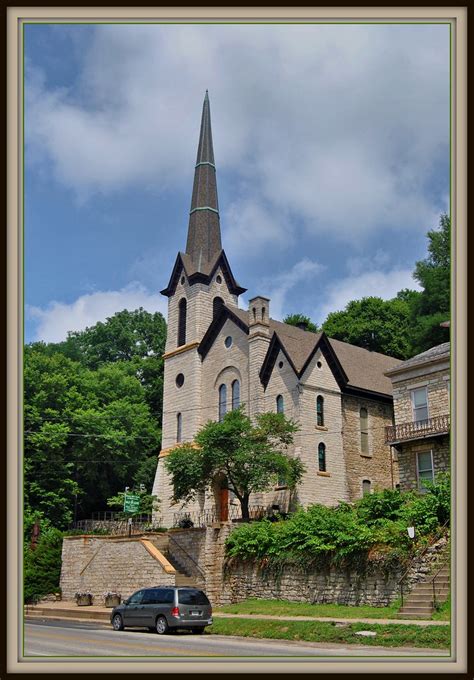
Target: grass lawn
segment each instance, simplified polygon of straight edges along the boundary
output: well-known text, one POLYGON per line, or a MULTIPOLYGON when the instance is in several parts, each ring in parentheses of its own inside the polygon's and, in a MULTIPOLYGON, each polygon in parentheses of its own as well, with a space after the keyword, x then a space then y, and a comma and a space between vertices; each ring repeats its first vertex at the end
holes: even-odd
POLYGON ((362 606, 352 606, 332 604, 312 604, 279 600, 249 599, 243 602, 216 608, 216 612, 239 614, 262 614, 284 616, 303 616, 349 618, 396 618, 400 605, 400 601, 396 600, 393 604, 384 607, 362 606))
POLYGON ((442 621, 450 620, 451 616, 451 601, 450 596, 446 602, 441 605, 440 609, 434 612, 431 618, 434 620, 444 620, 442 621))
POLYGON ((450 643, 450 626, 385 625, 357 623, 351 623, 337 624, 332 622, 284 621, 241 619, 214 619, 213 625, 206 629, 208 633, 224 635, 233 635, 246 637, 332 643, 358 644, 375 646, 398 647, 420 647, 436 649, 449 649, 450 643), (356 631, 373 631, 378 634, 374 637, 366 637, 355 635, 356 631))

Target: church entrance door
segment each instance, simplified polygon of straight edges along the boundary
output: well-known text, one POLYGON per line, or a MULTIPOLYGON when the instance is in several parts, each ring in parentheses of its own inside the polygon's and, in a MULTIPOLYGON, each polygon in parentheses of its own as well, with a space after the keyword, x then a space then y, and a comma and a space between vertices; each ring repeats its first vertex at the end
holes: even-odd
POLYGON ((229 510, 228 506, 229 500, 229 492, 227 488, 220 488, 220 521, 224 522, 228 521, 229 510))

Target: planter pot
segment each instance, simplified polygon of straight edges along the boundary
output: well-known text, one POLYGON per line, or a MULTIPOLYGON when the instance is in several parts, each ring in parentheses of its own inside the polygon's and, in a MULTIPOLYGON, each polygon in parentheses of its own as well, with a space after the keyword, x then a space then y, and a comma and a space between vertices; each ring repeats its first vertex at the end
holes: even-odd
POLYGON ((121 596, 119 595, 112 595, 114 596, 109 596, 105 598, 105 606, 108 607, 114 607, 119 605, 121 601, 121 596))
POLYGON ((92 596, 90 595, 83 595, 85 596, 81 596, 76 599, 76 602, 78 606, 87 606, 92 605, 92 596))

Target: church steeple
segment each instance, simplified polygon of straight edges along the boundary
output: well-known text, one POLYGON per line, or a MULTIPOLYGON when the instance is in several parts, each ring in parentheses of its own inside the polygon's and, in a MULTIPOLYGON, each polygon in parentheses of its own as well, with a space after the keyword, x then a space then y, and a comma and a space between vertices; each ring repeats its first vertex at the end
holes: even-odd
POLYGON ((186 250, 186 254, 190 256, 197 271, 205 271, 208 265, 213 262, 222 249, 217 192, 216 174, 212 138, 210 111, 208 91, 206 90, 203 106, 200 133, 194 178, 186 250))

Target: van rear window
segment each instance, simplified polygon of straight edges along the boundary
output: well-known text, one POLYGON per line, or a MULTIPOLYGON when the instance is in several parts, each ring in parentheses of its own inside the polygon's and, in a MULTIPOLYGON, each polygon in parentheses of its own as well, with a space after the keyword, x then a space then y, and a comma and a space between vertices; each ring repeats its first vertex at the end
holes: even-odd
POLYGON ((209 605, 210 603, 206 595, 202 591, 198 590, 178 590, 178 601, 180 604, 193 605, 209 605))

